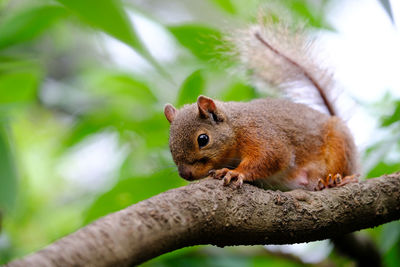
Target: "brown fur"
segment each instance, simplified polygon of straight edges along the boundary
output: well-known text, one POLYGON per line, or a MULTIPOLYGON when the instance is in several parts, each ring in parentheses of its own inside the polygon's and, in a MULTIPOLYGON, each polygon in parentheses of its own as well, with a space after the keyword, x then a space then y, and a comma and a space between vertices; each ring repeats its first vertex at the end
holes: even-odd
POLYGON ((244 181, 253 182, 262 186, 283 189, 303 188, 311 190, 316 186, 319 178, 338 173, 345 176, 354 173, 356 169, 356 150, 351 136, 346 126, 339 118, 328 116, 306 106, 282 99, 259 99, 247 103, 241 102, 221 102, 204 97, 196 104, 187 105, 174 113, 174 118, 171 123, 170 140, 170 147, 173 158, 181 173, 191 175, 184 178, 190 180, 199 179, 208 175, 210 170, 217 170, 217 175, 223 177, 231 170, 230 176, 234 179, 239 179, 239 173, 244 181), (207 134, 210 139, 209 144, 199 149, 196 138, 201 134, 207 134), (199 105, 206 105, 203 101, 211 101, 216 105, 209 113, 203 112, 199 105))
POLYGON ((167 104, 164 113, 171 123, 170 138, 170 149, 181 176, 189 180, 199 179, 210 174, 216 178, 224 179, 224 184, 229 184, 232 179, 239 187, 245 180, 266 188, 278 188, 284 190, 299 188, 311 190, 319 188, 322 180, 323 187, 330 187, 342 180, 346 183, 353 180, 336 178, 332 184, 327 178, 329 174, 347 176, 357 171, 357 162, 356 149, 351 135, 345 124, 335 116, 334 102, 329 101, 330 91, 335 84, 330 72, 320 66, 316 56, 314 42, 302 27, 288 27, 283 23, 274 23, 272 18, 267 24, 262 22, 258 25, 242 31, 233 38, 237 53, 244 66, 251 70, 256 79, 276 87, 293 98, 305 88, 306 99, 320 100, 330 115, 324 114, 306 106, 282 99, 259 99, 247 103, 239 102, 219 102, 203 96, 199 97, 196 104, 188 105, 178 110, 167 104), (197 139, 202 134, 209 136, 209 143, 201 147, 197 139))

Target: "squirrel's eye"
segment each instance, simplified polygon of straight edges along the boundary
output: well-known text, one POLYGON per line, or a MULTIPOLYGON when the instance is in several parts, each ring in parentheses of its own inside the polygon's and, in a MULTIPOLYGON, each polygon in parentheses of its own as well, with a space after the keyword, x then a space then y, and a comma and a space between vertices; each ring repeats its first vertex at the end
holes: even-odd
POLYGON ((209 141, 209 139, 208 135, 204 134, 200 134, 197 139, 199 147, 201 148, 207 145, 209 141))

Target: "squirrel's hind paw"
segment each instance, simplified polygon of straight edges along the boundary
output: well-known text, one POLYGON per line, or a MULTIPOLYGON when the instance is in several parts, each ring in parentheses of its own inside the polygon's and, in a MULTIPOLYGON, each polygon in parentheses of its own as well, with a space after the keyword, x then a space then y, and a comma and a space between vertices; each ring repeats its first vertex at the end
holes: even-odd
POLYGON ((314 190, 315 191, 319 191, 324 189, 327 188, 337 187, 342 186, 349 183, 354 183, 359 181, 358 178, 360 176, 359 174, 355 174, 348 176, 343 177, 338 172, 336 175, 332 176, 332 174, 330 174, 324 179, 319 178, 317 185, 314 190))

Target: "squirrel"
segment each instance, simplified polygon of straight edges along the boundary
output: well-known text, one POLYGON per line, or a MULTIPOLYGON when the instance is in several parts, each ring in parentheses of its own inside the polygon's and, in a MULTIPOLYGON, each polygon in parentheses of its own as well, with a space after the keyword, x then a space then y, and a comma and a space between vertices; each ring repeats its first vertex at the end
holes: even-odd
POLYGON ((333 103, 328 96, 333 80, 326 70, 318 66, 313 55, 313 42, 309 40, 302 29, 297 28, 291 33, 289 27, 273 24, 262 24, 241 33, 237 39, 238 55, 257 78, 274 86, 289 94, 299 92, 301 86, 314 90, 327 110, 327 114, 305 105, 281 98, 270 98, 258 99, 247 102, 222 102, 202 95, 198 97, 197 103, 186 105, 179 110, 170 104, 165 104, 164 113, 170 124, 169 146, 180 176, 190 181, 212 176, 217 179, 222 179, 224 185, 233 184, 238 187, 247 182, 266 188, 284 190, 290 190, 299 188, 307 190, 320 190, 358 181, 358 161, 357 150, 352 136, 344 121, 338 117, 333 103))

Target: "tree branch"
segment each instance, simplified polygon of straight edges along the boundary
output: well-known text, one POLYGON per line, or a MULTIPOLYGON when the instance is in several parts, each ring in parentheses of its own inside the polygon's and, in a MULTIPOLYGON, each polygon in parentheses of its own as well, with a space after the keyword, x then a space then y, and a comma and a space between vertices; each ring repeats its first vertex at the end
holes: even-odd
POLYGON ((400 172, 358 183, 316 192, 297 190, 285 192, 265 190, 246 184, 239 190, 228 187, 223 187, 219 181, 208 179, 179 188, 168 191, 138 203, 118 212, 110 214, 38 251, 19 260, 14 261, 5 266, 104 266, 117 265, 122 266, 138 264, 164 253, 187 246, 202 244, 211 244, 219 246, 238 245, 287 244, 318 240, 335 237, 339 235, 362 229, 376 226, 400 218, 400 172))

